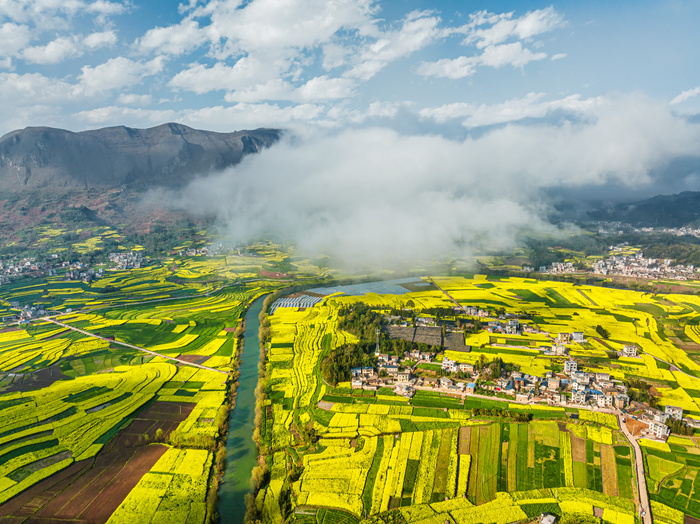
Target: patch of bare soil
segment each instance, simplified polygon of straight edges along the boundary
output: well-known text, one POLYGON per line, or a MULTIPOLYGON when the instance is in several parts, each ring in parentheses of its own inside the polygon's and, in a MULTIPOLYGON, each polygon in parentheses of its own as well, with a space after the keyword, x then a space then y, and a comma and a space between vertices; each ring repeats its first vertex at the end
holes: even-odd
POLYGON ((161 402, 152 404, 135 418, 127 427, 110 440, 94 458, 78 462, 26 490, 0 506, 0 523, 6 522, 32 524, 41 524, 60 521, 76 524, 100 524, 106 522, 112 514, 141 479, 167 450, 167 446, 159 444, 145 445, 144 434, 148 435, 148 441, 152 441, 158 428, 163 429, 165 437, 192 411, 194 403, 161 402))

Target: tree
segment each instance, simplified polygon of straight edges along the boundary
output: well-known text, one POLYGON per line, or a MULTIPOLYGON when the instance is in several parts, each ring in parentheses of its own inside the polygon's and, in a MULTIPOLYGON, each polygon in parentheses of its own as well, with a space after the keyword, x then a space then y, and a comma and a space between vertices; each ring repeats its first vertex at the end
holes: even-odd
POLYGON ((599 325, 597 325, 596 328, 596 332, 604 339, 608 339, 610 335, 608 331, 606 329, 599 325))

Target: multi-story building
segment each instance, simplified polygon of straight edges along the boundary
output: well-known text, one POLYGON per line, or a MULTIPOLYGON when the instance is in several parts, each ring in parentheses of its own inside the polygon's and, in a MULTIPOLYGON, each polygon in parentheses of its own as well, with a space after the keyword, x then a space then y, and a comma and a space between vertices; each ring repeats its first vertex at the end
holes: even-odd
POLYGON ((587 395, 585 391, 583 390, 577 390, 572 393, 572 395, 571 399, 572 403, 580 404, 584 404, 586 403, 587 395))
POLYGON ((656 438, 661 439, 665 439, 670 433, 670 428, 664 424, 656 422, 652 422, 649 424, 648 431, 656 438))
POLYGON ((638 350, 637 346, 633 345, 623 345, 622 355, 628 357, 634 357, 638 356, 638 350))
POLYGON ((619 393, 614 395, 614 403, 615 407, 619 409, 623 409, 626 408, 629 403, 629 399, 628 395, 621 393, 619 393))
POLYGON ((667 405, 665 408, 665 414, 670 418, 677 420, 682 420, 683 416, 683 408, 675 406, 667 405))
POLYGON ((564 373, 569 374, 569 375, 578 371, 578 365, 576 361, 572 360, 568 360, 564 362, 564 373))

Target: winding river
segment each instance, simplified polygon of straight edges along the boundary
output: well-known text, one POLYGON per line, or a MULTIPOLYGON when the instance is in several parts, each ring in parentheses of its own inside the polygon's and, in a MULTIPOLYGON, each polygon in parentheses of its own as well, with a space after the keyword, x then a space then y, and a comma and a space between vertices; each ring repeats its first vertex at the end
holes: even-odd
POLYGON ((245 495, 251 491, 250 481, 252 470, 257 464, 257 448, 252 439, 254 428, 255 404, 255 391, 258 380, 259 346, 258 332, 259 328, 259 315, 262 311, 264 297, 259 297, 250 307, 246 315, 245 344, 242 358, 236 407, 231 413, 227 443, 227 465, 224 477, 224 481, 220 487, 219 511, 222 524, 243 524, 246 510, 245 495))

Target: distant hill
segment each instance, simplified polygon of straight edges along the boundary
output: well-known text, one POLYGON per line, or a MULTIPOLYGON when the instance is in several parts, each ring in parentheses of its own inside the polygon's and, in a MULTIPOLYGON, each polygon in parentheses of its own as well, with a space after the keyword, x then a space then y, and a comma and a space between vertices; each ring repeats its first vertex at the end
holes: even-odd
POLYGON ((181 124, 171 123, 147 129, 135 129, 122 126, 79 132, 43 127, 32 127, 11 132, 0 138, 0 192, 19 192, 38 190, 75 190, 119 188, 128 189, 144 189, 155 186, 176 187, 184 185, 196 175, 222 169, 239 163, 245 155, 258 152, 279 140, 281 132, 272 128, 222 133, 196 130, 181 124))
POLYGON ((589 212, 589 217, 594 220, 615 221, 624 222, 639 227, 680 227, 688 225, 700 225, 700 192, 692 192, 688 191, 673 195, 662 195, 638 202, 614 205, 614 206, 589 212))

